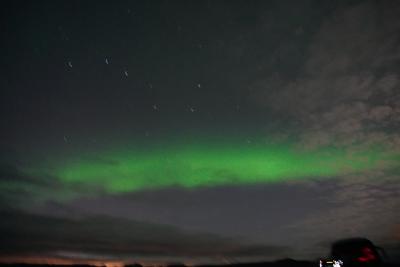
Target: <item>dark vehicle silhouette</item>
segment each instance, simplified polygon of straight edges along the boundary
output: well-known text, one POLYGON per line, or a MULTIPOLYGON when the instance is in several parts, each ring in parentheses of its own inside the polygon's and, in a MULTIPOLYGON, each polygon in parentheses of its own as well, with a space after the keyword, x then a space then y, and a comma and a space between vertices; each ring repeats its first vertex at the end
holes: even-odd
POLYGON ((328 266, 327 262, 328 263, 340 261, 340 265, 344 267, 362 267, 366 266, 373 267, 382 266, 382 256, 379 254, 384 252, 381 248, 377 247, 369 240, 365 238, 351 238, 337 241, 332 244, 331 249, 331 260, 327 261, 321 261, 321 266, 328 266))

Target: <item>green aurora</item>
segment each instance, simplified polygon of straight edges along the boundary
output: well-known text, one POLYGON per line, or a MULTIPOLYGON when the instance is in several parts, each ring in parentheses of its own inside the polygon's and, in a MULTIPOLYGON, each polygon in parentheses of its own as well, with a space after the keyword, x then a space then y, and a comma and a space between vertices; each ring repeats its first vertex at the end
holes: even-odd
POLYGON ((390 154, 381 149, 356 150, 343 148, 327 147, 311 151, 296 149, 295 144, 279 144, 253 143, 249 144, 215 143, 200 142, 200 143, 171 144, 167 146, 157 145, 150 148, 143 147, 134 149, 120 149, 94 153, 86 157, 75 157, 69 160, 65 159, 52 167, 52 175, 58 178, 62 183, 71 184, 77 184, 100 187, 110 193, 119 193, 152 189, 160 189, 173 186, 188 188, 267 183, 301 179, 320 178, 326 178, 355 173, 360 173, 398 162, 398 156, 390 154))

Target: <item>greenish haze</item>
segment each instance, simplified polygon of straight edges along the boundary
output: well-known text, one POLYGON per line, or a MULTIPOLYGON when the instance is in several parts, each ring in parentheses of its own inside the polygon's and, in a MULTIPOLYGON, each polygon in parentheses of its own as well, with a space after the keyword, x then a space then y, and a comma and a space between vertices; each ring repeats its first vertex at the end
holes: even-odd
POLYGON ((97 153, 95 158, 78 159, 60 164, 55 168, 55 175, 64 183, 80 183, 86 185, 95 185, 113 193, 163 188, 171 186, 179 186, 187 188, 210 186, 251 184, 277 182, 292 179, 304 179, 316 177, 328 177, 366 171, 378 167, 384 158, 379 149, 373 149, 351 153, 347 149, 331 148, 325 148, 314 151, 304 151, 296 150, 293 145, 249 144, 243 145, 219 144, 199 143, 154 147, 150 149, 123 149, 110 152, 97 153))

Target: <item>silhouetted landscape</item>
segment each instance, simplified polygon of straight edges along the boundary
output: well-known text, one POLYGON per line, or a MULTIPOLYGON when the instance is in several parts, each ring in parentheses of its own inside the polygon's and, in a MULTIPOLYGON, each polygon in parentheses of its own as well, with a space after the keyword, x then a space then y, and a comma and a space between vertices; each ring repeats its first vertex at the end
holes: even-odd
MULTIPOLYGON (((244 263, 230 264, 204 265, 195 265, 195 267, 318 267, 318 262, 310 261, 299 261, 291 259, 282 259, 282 260, 267 262, 244 263)), ((7 267, 71 267, 71 265, 56 265, 34 264, 0 264, 0 266, 7 267)), ((400 264, 392 263, 385 263, 380 266, 387 267, 395 267, 400 266, 400 264)), ((186 267, 186 265, 180 264, 174 264, 165 266, 169 267, 186 267)), ((129 264, 124 267, 143 267, 142 265, 138 264, 133 265, 129 264)), ((72 265, 75 267, 94 267, 94 265, 72 265)))

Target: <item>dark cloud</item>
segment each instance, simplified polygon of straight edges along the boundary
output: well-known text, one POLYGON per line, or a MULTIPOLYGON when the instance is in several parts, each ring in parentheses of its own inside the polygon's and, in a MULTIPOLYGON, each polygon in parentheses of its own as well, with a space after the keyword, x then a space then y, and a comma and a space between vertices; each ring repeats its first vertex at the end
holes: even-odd
POLYGON ((0 164, 0 187, 3 192, 0 199, 2 205, 10 205, 8 204, 17 205, 22 204, 27 201, 27 202, 31 201, 35 199, 35 192, 37 193, 44 187, 48 186, 48 182, 46 179, 34 177, 26 174, 18 169, 16 166, 5 163, 0 164))
MULTIPOLYGON (((75 214, 87 215, 92 213, 107 216, 114 216, 131 220, 168 224, 189 232, 207 232, 247 243, 270 244, 281 247, 286 247, 288 243, 295 244, 286 255, 279 254, 274 258, 285 257, 306 257, 303 250, 314 242, 313 236, 317 239, 322 234, 317 230, 308 232, 309 236, 298 235, 303 229, 291 227, 296 222, 300 222, 312 216, 322 210, 328 210, 337 205, 330 200, 338 186, 336 181, 330 179, 317 181, 269 185, 256 185, 250 186, 205 188, 189 190, 181 188, 170 188, 161 190, 92 197, 81 197, 69 202, 64 205, 75 214)), ((48 202, 33 209, 38 213, 56 215, 60 214, 58 207, 48 202)), ((267 259, 269 254, 265 252, 264 257, 260 255, 258 259, 267 259)), ((320 251, 313 251, 312 256, 317 256, 320 251)))
MULTIPOLYGON (((260 242, 282 242, 282 226, 291 221, 296 220, 314 212, 327 204, 323 200, 325 196, 330 194, 331 183, 328 181, 321 185, 319 189, 307 188, 300 183, 296 185, 253 185, 236 187, 222 186, 214 188, 201 188, 190 190, 179 188, 168 188, 156 191, 148 191, 115 195, 105 195, 94 198, 88 197, 82 197, 68 203, 68 207, 86 213, 91 211, 97 213, 117 216, 137 220, 153 222, 161 222, 177 226, 184 229, 193 230, 207 231, 227 236, 232 236, 247 240, 256 240, 260 242), (247 229, 243 233, 241 229, 247 229), (292 212, 281 212, 289 210, 292 212)), ((39 208, 42 212, 51 213, 52 209, 45 205, 39 208)))
POLYGON ((3 192, 0 198, 0 205, 17 207, 28 210, 31 208, 44 202, 50 201, 63 202, 83 194, 87 195, 98 194, 102 192, 101 188, 94 188, 92 185, 89 190, 88 186, 79 183, 71 184, 62 183, 57 177, 43 173, 29 174, 17 166, 5 163, 1 163, 0 166, 0 188, 3 192))
POLYGON ((287 253, 289 249, 282 247, 250 244, 232 239, 219 237, 218 235, 183 231, 171 226, 158 224, 145 223, 105 216, 87 216, 83 218, 70 219, 27 213, 15 210, 3 210, 1 213, 0 232, 2 239, 0 247, 0 254, 31 254, 51 256, 56 256, 62 251, 65 257, 68 253, 80 253, 84 255, 101 255, 112 258, 127 259, 134 257, 138 258, 147 256, 160 257, 189 257, 193 259, 201 257, 217 258, 223 256, 248 257, 267 257, 287 253))

